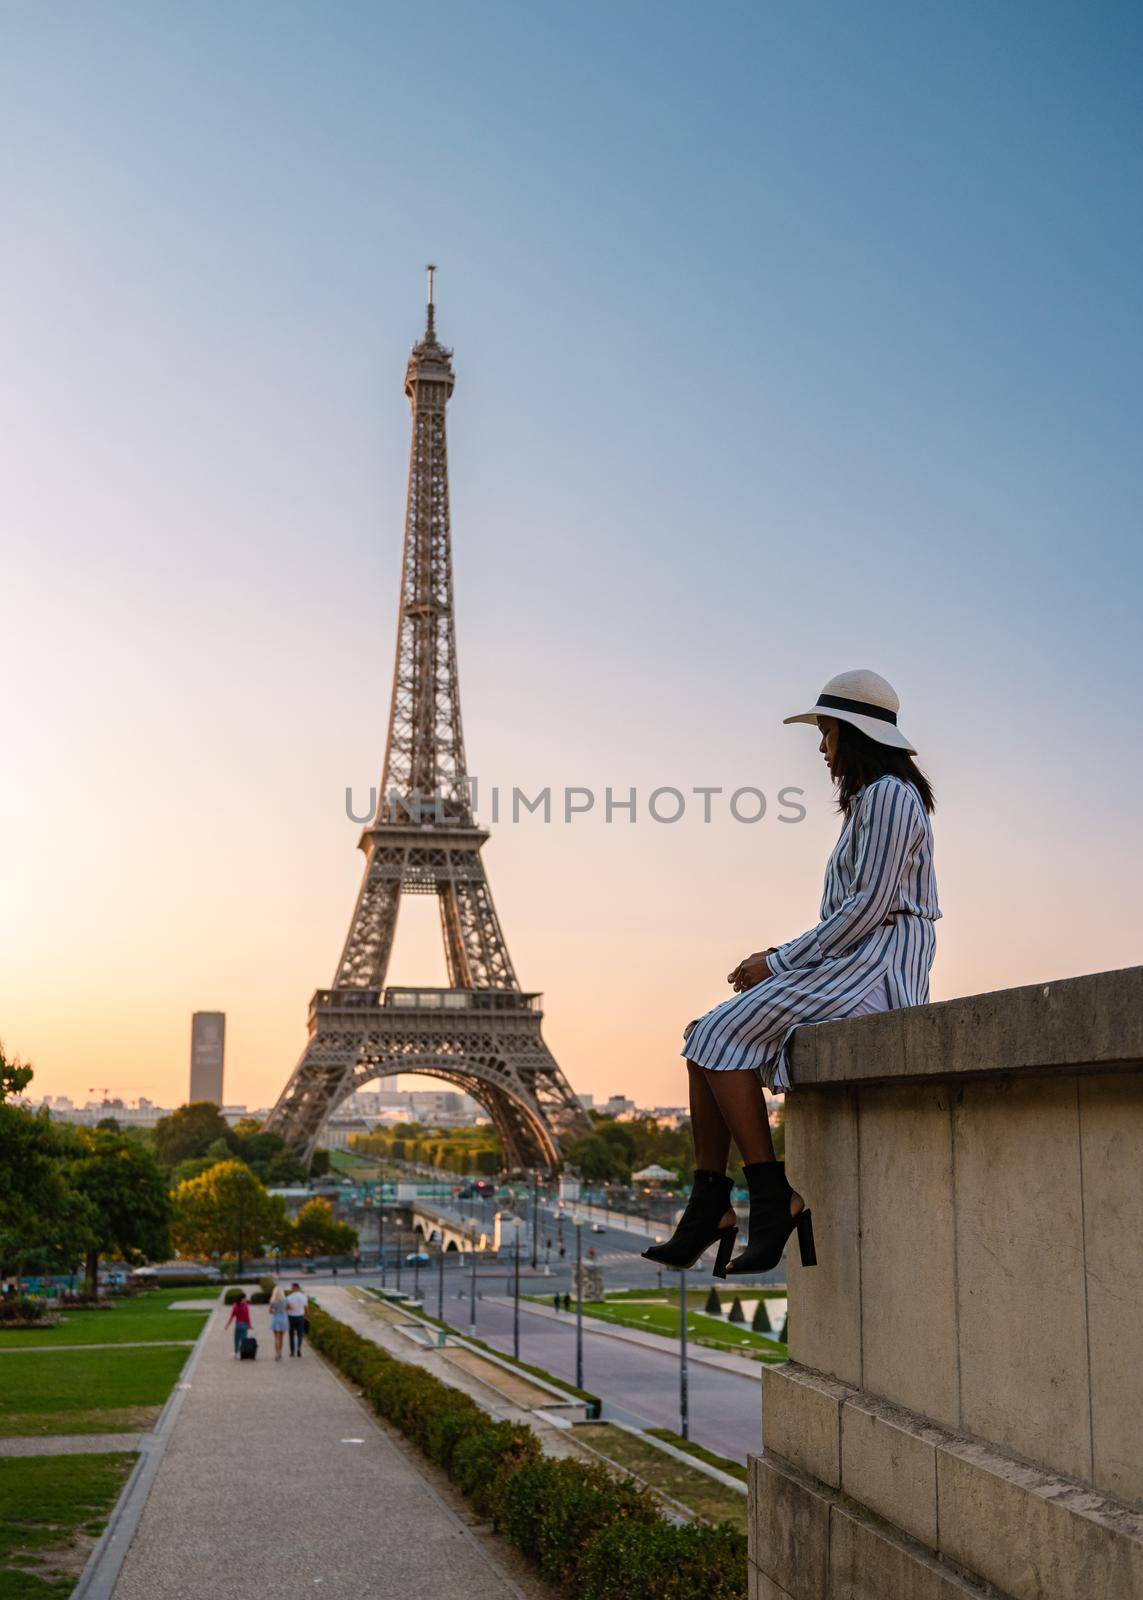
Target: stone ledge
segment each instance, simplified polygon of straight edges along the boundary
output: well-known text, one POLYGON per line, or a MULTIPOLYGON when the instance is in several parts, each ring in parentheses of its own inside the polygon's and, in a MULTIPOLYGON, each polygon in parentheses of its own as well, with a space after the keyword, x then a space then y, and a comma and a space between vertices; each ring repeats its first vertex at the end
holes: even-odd
POLYGON ((791 1070, 795 1091, 853 1084, 919 1081, 977 1075, 1103 1071, 1143 1066, 1143 967, 1133 967, 802 1028, 792 1047, 791 1070))

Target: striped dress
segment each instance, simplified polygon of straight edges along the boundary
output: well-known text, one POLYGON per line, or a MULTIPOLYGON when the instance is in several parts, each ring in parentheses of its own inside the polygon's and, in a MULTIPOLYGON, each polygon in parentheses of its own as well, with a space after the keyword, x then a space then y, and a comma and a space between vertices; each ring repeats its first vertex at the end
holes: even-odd
POLYGON ((796 1027, 927 1002, 938 911, 930 821, 914 787, 895 776, 883 776, 862 790, 827 865, 819 924, 767 955, 772 976, 743 993, 726 1000, 687 1027, 682 1055, 708 1070, 758 1070, 767 1085, 778 1092, 790 1087, 788 1051, 796 1027))

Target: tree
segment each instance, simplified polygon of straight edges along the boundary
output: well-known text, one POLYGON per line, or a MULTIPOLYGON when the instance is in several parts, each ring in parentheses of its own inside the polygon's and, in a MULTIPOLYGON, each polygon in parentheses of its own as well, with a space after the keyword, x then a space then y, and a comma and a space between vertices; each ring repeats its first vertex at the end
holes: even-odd
POLYGON ((67 1177, 72 1188, 88 1203, 91 1229, 86 1241, 85 1264, 89 1294, 97 1293, 99 1257, 111 1253, 131 1263, 168 1256, 170 1252, 170 1226, 172 1211, 165 1174, 153 1154, 141 1144, 115 1131, 97 1130, 84 1134, 82 1151, 68 1164, 67 1177))
POLYGON ((87 1203, 70 1189, 64 1178, 64 1159, 79 1148, 78 1130, 54 1124, 45 1110, 33 1112, 10 1101, 29 1084, 34 1070, 14 1057, 8 1058, 0 1045, 0 1266, 20 1276, 30 1263, 41 1268, 71 1270, 88 1241, 91 1220, 87 1203))
POLYGON ((173 1168, 184 1161, 205 1155, 214 1142, 224 1140, 228 1154, 235 1148, 232 1133, 216 1104, 203 1101, 184 1105, 158 1121, 155 1127, 155 1146, 160 1159, 166 1167, 173 1168))
POLYGON ((71 1272, 88 1243, 90 1220, 86 1203, 65 1183, 64 1159, 79 1149, 78 1130, 53 1124, 45 1111, 33 1113, 15 1105, 0 1103, 0 1265, 19 1276, 31 1265, 71 1272))
POLYGON ((590 1182, 627 1181, 631 1170, 627 1153, 622 1143, 607 1136, 598 1130, 574 1141, 567 1147, 566 1160, 569 1165, 575 1167, 583 1178, 590 1182))
POLYGON ((6 1057, 2 1043, 0 1043, 0 1103, 22 1092, 33 1076, 33 1068, 29 1065, 22 1064, 17 1056, 10 1060, 6 1057))
POLYGON ((283 1200, 278 1196, 271 1196, 256 1175, 242 1163, 233 1159, 219 1162, 200 1175, 179 1184, 174 1193, 174 1241, 182 1254, 202 1258, 217 1254, 239 1257, 247 1253, 262 1253, 265 1247, 283 1242, 290 1233, 283 1200))
POLYGON ((772 1326, 765 1298, 760 1295, 752 1320, 752 1329, 757 1332, 772 1332, 772 1326))
POLYGON ((302 1254, 351 1254, 357 1250, 358 1232, 348 1224, 338 1223, 334 1218, 332 1207, 326 1199, 315 1197, 303 1205, 293 1225, 291 1242, 295 1252, 302 1254))
POLYGON ((743 1323, 746 1321, 744 1309, 740 1297, 735 1296, 728 1316, 728 1322, 743 1323))
POLYGON ((705 1314, 719 1318, 722 1314, 721 1302, 717 1290, 711 1287, 704 1309, 705 1314))

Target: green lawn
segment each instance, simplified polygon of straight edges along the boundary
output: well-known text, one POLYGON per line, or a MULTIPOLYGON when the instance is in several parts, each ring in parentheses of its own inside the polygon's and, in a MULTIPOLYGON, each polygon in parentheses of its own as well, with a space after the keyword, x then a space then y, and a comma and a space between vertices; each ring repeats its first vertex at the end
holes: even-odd
POLYGON ((69 1595, 136 1459, 131 1453, 98 1455, 0 1459, 0 1592, 6 1600, 42 1600, 69 1595))
POLYGON ((184 1347, 160 1347, 149 1349, 95 1349, 79 1352, 16 1352, 0 1355, 0 1436, 132 1431, 149 1428, 180 1373, 190 1351, 184 1347))
MULTIPOLYGON (((753 1332, 748 1324, 730 1324, 726 1320, 691 1311, 688 1303, 687 1326, 688 1337, 706 1346, 776 1361, 786 1360, 786 1346, 753 1332)), ((649 1303, 584 1302, 584 1314, 604 1321, 677 1339, 679 1334, 679 1309, 677 1305, 649 1303)))
POLYGON ((210 1311, 220 1292, 216 1287, 204 1291, 171 1289, 149 1294, 138 1299, 112 1301, 110 1310, 63 1310, 61 1322, 52 1328, 23 1329, 18 1326, 0 1330, 0 1352, 10 1347, 137 1342, 165 1340, 195 1340, 202 1330, 205 1313, 210 1311), (173 1312, 169 1308, 172 1303, 188 1298, 203 1299, 202 1310, 173 1312))

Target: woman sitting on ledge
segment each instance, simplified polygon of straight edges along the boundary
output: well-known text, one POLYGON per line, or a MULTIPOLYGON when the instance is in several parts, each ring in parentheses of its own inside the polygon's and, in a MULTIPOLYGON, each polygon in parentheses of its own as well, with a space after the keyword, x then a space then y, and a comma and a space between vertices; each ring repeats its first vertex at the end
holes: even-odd
POLYGON ((777 1266, 789 1234, 797 1228, 803 1266, 815 1264, 811 1215, 775 1157, 763 1088, 790 1089, 788 1051, 796 1027, 928 1002, 938 909, 929 816, 935 806, 931 785, 912 759, 915 751, 897 726, 898 697, 889 682, 872 671, 856 671, 829 680, 812 709, 784 721, 816 723, 822 734, 820 748, 834 781, 844 824, 827 866, 819 925, 784 945, 748 956, 727 976, 737 995, 690 1024, 684 1034, 696 1168, 691 1197, 672 1238, 643 1252, 647 1258, 672 1269, 692 1268, 709 1244, 719 1242, 714 1275, 763 1272, 777 1266), (737 1230, 726 1168, 732 1136, 741 1154, 750 1197, 749 1240, 743 1252, 730 1261, 737 1230))

